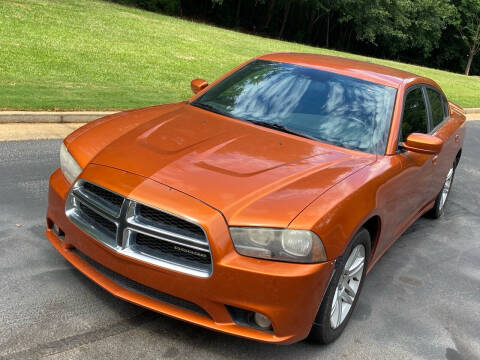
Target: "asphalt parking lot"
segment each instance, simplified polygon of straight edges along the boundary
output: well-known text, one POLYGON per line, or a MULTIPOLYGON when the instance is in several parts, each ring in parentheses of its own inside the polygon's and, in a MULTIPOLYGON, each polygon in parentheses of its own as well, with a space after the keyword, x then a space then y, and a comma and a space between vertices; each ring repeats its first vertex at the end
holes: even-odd
POLYGON ((379 262, 367 278, 358 306, 343 336, 331 346, 322 347, 303 342, 286 347, 258 343, 221 334, 165 317, 117 299, 93 283, 77 271, 57 253, 44 236, 48 180, 49 175, 58 165, 59 140, 21 141, 0 142, 0 359, 44 358, 49 359, 91 359, 95 358, 136 359, 246 359, 417 359, 480 359, 480 121, 470 121, 464 151, 444 217, 439 220, 419 219, 394 245, 379 262))

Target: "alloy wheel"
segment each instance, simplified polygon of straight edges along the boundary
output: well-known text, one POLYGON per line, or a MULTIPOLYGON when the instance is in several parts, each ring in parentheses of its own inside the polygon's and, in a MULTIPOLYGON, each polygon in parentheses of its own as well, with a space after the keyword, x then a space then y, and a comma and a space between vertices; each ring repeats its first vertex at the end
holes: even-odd
POLYGON ((363 271, 365 264, 365 247, 360 244, 353 249, 345 264, 342 274, 339 279, 333 299, 330 316, 330 324, 333 329, 338 328, 343 322, 351 310, 359 289, 363 275, 363 271))
POLYGON ((451 188, 453 178, 454 168, 452 167, 449 171, 446 178, 444 185, 442 189, 439 207, 440 211, 443 210, 445 204, 449 193, 451 188))

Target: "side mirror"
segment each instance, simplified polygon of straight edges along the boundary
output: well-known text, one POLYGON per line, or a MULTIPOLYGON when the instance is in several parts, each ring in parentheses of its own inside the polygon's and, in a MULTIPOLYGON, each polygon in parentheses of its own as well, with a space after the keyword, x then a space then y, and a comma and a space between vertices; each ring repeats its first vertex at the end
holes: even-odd
POLYGON ((412 133, 407 137, 406 141, 402 143, 402 147, 406 150, 419 153, 430 154, 438 154, 441 150, 443 145, 443 141, 437 137, 431 135, 419 133, 412 133))
POLYGON ((208 86, 208 83, 203 79, 198 79, 198 78, 191 81, 191 88, 194 94, 196 94, 208 86))

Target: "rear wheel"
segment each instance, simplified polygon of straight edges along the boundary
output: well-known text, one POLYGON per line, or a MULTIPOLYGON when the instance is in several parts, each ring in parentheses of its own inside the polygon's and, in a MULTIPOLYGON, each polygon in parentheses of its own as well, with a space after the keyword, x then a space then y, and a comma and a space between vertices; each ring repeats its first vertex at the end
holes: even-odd
POLYGON ((365 277, 370 251, 370 234, 366 229, 362 228, 354 237, 343 255, 336 261, 335 271, 311 330, 309 339, 317 343, 324 344, 331 343, 339 337, 345 328, 357 302, 365 277))
POLYGON ((448 199, 453 182, 454 177, 455 173, 456 163, 454 163, 447 174, 444 184, 441 191, 436 197, 434 207, 426 213, 427 217, 431 218, 436 219, 440 217, 444 214, 445 205, 448 199))

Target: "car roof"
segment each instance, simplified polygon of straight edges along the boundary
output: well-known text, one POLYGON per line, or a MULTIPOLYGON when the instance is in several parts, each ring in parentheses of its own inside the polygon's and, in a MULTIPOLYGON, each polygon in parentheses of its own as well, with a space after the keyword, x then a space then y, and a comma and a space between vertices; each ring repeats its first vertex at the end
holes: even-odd
POLYGON ((280 62, 309 67, 341 74, 394 87, 398 87, 403 83, 410 81, 421 78, 412 73, 385 66, 363 61, 356 60, 333 56, 303 53, 272 53, 257 57, 257 59, 280 62))

